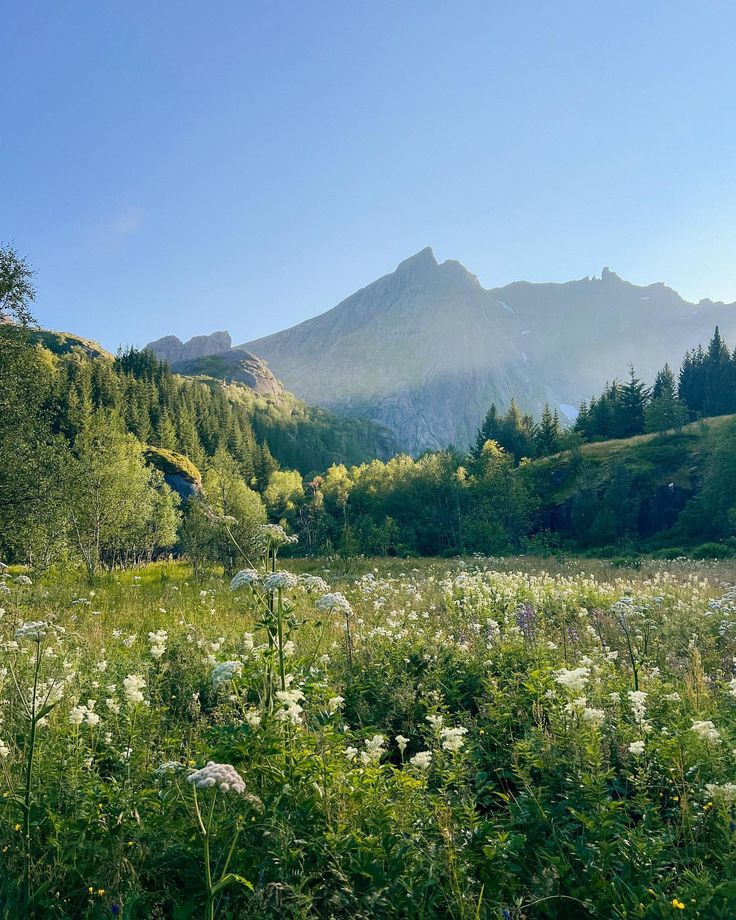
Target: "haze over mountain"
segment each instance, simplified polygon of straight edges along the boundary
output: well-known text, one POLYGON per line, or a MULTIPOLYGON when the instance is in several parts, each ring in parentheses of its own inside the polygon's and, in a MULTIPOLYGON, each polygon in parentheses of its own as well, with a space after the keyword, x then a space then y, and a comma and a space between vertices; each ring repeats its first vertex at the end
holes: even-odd
POLYGON ((402 448, 417 453, 425 449, 468 444, 492 401, 504 409, 513 396, 524 409, 538 415, 546 401, 560 410, 563 418, 572 419, 581 401, 598 392, 608 380, 626 375, 629 363, 649 382, 667 360, 676 366, 686 350, 709 339, 717 324, 728 342, 736 339, 736 306, 704 300, 692 305, 663 283, 635 286, 604 267, 601 275, 564 283, 517 283, 486 290, 464 266, 452 259, 439 264, 428 247, 400 264, 395 270, 352 295, 329 311, 293 327, 239 346, 263 358, 287 388, 305 401, 347 415, 366 416, 393 430, 402 448))

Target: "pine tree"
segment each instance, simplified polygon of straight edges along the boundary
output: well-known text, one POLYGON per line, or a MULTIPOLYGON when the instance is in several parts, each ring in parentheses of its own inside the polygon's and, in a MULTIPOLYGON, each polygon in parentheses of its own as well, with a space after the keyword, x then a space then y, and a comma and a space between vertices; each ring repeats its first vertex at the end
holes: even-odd
POLYGON ((700 415, 704 413, 706 397, 706 354, 700 345, 692 352, 688 352, 683 361, 679 375, 678 394, 680 399, 693 414, 700 415))
POLYGON ((548 404, 545 404, 540 423, 535 432, 534 440, 537 456, 544 457, 558 452, 560 444, 560 427, 559 418, 557 410, 553 412, 548 404))
POLYGON ((687 410, 685 406, 677 396, 677 386, 674 374, 667 363, 658 374, 651 392, 651 397, 645 409, 645 430, 649 432, 657 432, 661 433, 681 428, 687 419, 687 410))
POLYGON ((494 402, 490 407, 483 421, 476 434, 475 441, 471 453, 472 457, 476 460, 480 459, 486 441, 491 440, 497 440, 499 432, 499 420, 497 408, 494 402))
POLYGON ((705 388, 703 411, 706 416, 712 416, 725 414, 733 410, 734 404, 734 371, 730 353, 722 338, 718 327, 716 327, 707 352, 705 363, 705 388))
POLYGON ((643 433, 644 429, 644 414, 648 396, 647 390, 643 383, 636 375, 633 364, 630 368, 629 380, 620 387, 620 398, 615 411, 615 436, 623 438, 629 437, 643 433))

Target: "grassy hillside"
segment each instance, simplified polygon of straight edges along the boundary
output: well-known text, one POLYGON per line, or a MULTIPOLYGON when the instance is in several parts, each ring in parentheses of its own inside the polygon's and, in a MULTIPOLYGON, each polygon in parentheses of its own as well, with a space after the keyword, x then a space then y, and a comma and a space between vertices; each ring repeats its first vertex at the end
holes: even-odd
MULTIPOLYGON (((572 541, 582 548, 596 546, 609 550, 635 537, 638 544, 653 549, 675 546, 691 547, 705 541, 728 541, 730 527, 714 518, 728 514, 730 507, 736 505, 736 483, 723 474, 723 463, 734 454, 732 446, 736 431, 736 415, 701 420, 664 435, 651 434, 583 445, 579 450, 564 452, 530 464, 530 473, 541 501, 540 528, 559 533, 564 541, 572 541), (696 502, 707 501, 715 505, 708 513, 701 507, 697 527, 691 519, 696 502)), ((731 550, 724 543, 724 553, 731 550)))
POLYGON ((42 346, 55 355, 65 355, 70 353, 75 349, 79 349, 90 358, 104 358, 112 360, 114 356, 96 342, 74 334, 47 330, 34 330, 29 333, 30 340, 34 343, 42 346))

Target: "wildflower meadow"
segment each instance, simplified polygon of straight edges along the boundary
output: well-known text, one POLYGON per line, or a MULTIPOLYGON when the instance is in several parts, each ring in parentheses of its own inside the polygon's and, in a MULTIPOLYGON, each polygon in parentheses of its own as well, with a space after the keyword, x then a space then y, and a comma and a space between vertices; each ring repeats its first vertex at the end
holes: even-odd
POLYGON ((277 558, 286 534, 269 525, 264 559, 233 577, 211 576, 199 582, 185 563, 160 563, 94 578, 5 570, 0 579, 0 916, 67 918, 506 918, 731 918, 736 915, 734 816, 736 801, 736 590, 727 564, 672 562, 619 570, 599 564, 515 559, 307 561, 277 558))

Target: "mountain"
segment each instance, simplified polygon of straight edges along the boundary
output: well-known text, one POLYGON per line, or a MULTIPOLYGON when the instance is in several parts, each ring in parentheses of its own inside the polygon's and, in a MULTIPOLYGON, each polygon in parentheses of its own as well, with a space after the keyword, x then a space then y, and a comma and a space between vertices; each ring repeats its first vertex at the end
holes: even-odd
POLYGON ((736 306, 704 300, 692 305, 663 283, 641 286, 630 284, 605 267, 601 275, 564 283, 516 282, 496 289, 483 289, 477 278, 455 260, 438 263, 428 247, 327 312, 281 332, 247 343, 242 347, 264 359, 287 388, 308 403, 324 406, 340 414, 370 417, 394 432, 402 448, 417 454, 427 448, 468 445, 491 401, 503 409, 514 396, 523 409, 538 414, 546 401, 572 420, 581 401, 597 393, 608 380, 624 376, 632 362, 640 376, 650 381, 667 360, 676 367, 686 350, 709 339, 717 323, 727 340, 736 338, 736 306))
POLYGON ((219 353, 224 352, 231 348, 232 342, 229 332, 219 331, 208 335, 202 335, 193 337, 184 343, 175 335, 165 336, 147 344, 145 348, 154 352, 159 359, 166 361, 171 365, 180 362, 192 360, 219 353))

